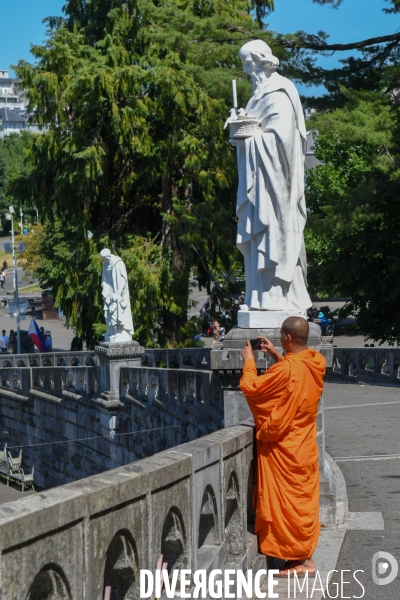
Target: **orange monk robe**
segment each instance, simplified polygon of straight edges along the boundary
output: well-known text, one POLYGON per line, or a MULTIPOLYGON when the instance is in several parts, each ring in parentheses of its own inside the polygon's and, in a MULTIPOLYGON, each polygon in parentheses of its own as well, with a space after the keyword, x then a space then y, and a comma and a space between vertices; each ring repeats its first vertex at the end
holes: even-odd
POLYGON ((319 401, 321 396, 326 365, 324 357, 317 351, 308 348, 297 354, 287 353, 284 359, 270 367, 265 374, 258 377, 254 360, 246 360, 240 385, 254 416, 257 440, 256 529, 262 553, 287 560, 303 560, 311 557, 317 545, 319 536, 319 476, 316 422, 319 401))

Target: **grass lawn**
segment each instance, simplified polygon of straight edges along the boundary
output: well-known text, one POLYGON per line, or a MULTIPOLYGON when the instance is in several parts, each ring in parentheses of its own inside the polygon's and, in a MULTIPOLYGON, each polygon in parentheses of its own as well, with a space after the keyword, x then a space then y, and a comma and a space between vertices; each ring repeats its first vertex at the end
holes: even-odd
POLYGON ((19 285, 19 289, 21 294, 23 295, 31 293, 41 293, 43 290, 40 285, 36 283, 26 287, 20 284, 19 285))

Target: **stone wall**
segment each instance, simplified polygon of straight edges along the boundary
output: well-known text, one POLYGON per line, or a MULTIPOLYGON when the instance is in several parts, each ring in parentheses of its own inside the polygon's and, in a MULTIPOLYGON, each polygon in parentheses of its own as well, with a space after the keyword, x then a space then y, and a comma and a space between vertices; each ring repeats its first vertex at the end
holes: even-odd
POLYGON ((119 406, 111 410, 97 402, 99 374, 96 366, 44 367, 3 367, 0 371, 0 447, 6 443, 14 456, 23 445, 23 469, 35 468, 35 484, 41 488, 48 488, 108 470, 140 459, 220 429, 224 424, 220 397, 214 402, 210 371, 162 369, 142 367, 121 370, 120 399, 119 406))
MULTIPOLYGON (((252 531, 254 516, 252 509, 253 471, 253 425, 250 420, 224 430, 229 410, 238 402, 239 368, 228 369, 228 362, 212 369, 212 355, 204 350, 162 351, 145 352, 138 366, 118 366, 119 400, 107 406, 107 400, 99 399, 101 377, 98 357, 90 353, 47 356, 36 366, 32 363, 39 355, 20 357, 12 357, 15 363, 0 367, 0 443, 6 443, 14 454, 23 445, 23 468, 35 467, 35 483, 44 488, 59 486, 0 507, 0 562, 1 600, 97 600, 105 586, 111 586, 122 599, 138 599, 139 569, 154 569, 161 553, 169 569, 264 568, 257 562, 257 541, 252 531)), ((321 521, 326 527, 336 523, 337 515, 330 479, 321 475, 321 521)), ((321 471, 327 470, 323 447, 323 407, 321 403, 318 440, 321 450, 321 471)), ((262 356, 257 356, 259 371, 266 368, 262 356)), ((241 417, 236 411, 232 419, 241 417)))
MULTIPOLYGON (((246 402, 238 386, 241 373, 238 348, 233 362, 219 351, 207 349, 184 349, 172 350, 161 349, 145 351, 129 364, 112 356, 109 365, 114 371, 117 399, 109 402, 103 383, 110 378, 102 377, 109 364, 95 352, 57 353, 22 355, 0 355, 0 448, 6 443, 15 456, 23 445, 23 468, 27 471, 35 467, 35 484, 40 488, 45 489, 86 477, 144 458, 226 427, 234 425, 251 416, 246 402)), ((322 457, 324 452, 323 415, 321 407, 318 438, 322 457)), ((261 353, 257 353, 257 366, 261 374, 268 365, 261 353)))
POLYGON ((366 348, 334 348, 332 370, 329 376, 350 381, 357 381, 359 380, 374 383, 383 384, 387 383, 400 385, 400 348, 366 348))
POLYGON ((111 586, 116 598, 139 599, 139 569, 148 569, 154 572, 160 553, 168 564, 168 570, 183 568, 212 570, 221 566, 248 569, 257 557, 257 541, 252 532, 253 442, 253 427, 243 424, 208 436, 117 469, 16 501, 0 507, 0 575, 2 600, 96 600, 106 586, 111 586))
POLYGON ((43 353, 21 354, 6 354, 0 353, 0 369, 4 368, 15 367, 64 366, 94 366, 98 365, 98 361, 96 353, 91 351, 84 351, 82 352, 57 352, 43 353))

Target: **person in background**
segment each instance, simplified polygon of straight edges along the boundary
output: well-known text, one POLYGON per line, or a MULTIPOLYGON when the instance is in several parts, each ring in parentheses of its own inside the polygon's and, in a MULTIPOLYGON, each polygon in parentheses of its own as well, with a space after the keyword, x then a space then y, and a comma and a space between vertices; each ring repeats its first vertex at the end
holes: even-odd
POLYGON ((200 317, 204 319, 205 318, 208 316, 209 310, 209 303, 208 301, 204 303, 200 310, 200 317))
POLYGON ((216 317, 212 317, 212 328, 214 340, 212 344, 211 348, 213 348, 220 338, 220 325, 216 317))
POLYGON ((1 270, 0 273, 0 286, 1 290, 4 290, 5 278, 3 270, 1 270))
POLYGON ((7 347, 9 340, 9 336, 6 335, 6 331, 2 329, 2 333, 0 337, 1 351, 5 353, 6 351, 7 353, 7 347))
POLYGON ((78 336, 76 334, 71 343, 71 351, 82 351, 83 349, 83 344, 82 339, 78 336))
POLYGON ((52 339, 50 335, 45 333, 44 336, 45 343, 49 352, 50 352, 53 350, 52 345, 53 347, 52 340, 52 339))
POLYGON ((11 340, 15 333, 13 329, 11 329, 9 335, 8 348, 8 352, 12 354, 13 352, 13 348, 11 344, 11 340))

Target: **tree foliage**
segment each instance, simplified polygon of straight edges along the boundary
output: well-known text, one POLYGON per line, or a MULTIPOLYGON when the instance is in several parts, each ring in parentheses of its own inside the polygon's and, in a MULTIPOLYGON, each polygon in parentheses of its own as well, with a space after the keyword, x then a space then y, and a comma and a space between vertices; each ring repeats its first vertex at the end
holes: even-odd
MULTIPOLYGON (((376 37, 363 40, 355 40, 347 44, 329 43, 329 35, 324 31, 320 31, 315 34, 301 31, 289 34, 276 34, 275 43, 290 51, 292 55, 292 62, 296 61, 302 68, 302 80, 309 85, 325 86, 327 93, 319 97, 309 96, 303 99, 306 106, 323 110, 327 110, 345 106, 347 99, 343 90, 349 88, 357 90, 374 91, 384 90, 391 91, 398 89, 399 74, 400 40, 397 23, 394 23, 392 35, 380 36, 378 31, 376 37), (341 66, 331 69, 326 69, 315 64, 315 57, 321 54, 327 56, 334 52, 350 51, 356 49, 359 53, 339 60, 341 66)), ((388 6, 384 11, 392 14, 400 12, 400 0, 387 0, 388 6)), ((329 5, 337 9, 345 0, 312 0, 318 4, 329 5)))
POLYGON ((315 147, 316 156, 323 163, 307 174, 307 200, 310 213, 306 237, 310 270, 310 280, 316 292, 352 298, 341 314, 356 314, 359 328, 366 337, 391 343, 400 342, 400 314, 398 309, 400 294, 400 269, 397 259, 400 249, 400 203, 398 192, 400 177, 400 106, 397 99, 381 93, 347 91, 347 106, 319 116, 314 120, 319 133, 315 147))
MULTIPOLYGON (((306 240, 309 262, 309 280, 314 292, 351 298, 340 314, 357 316, 358 327, 365 336, 392 344, 400 341, 400 319, 398 308, 400 294, 399 277, 400 271, 396 258, 400 248, 400 228, 398 188, 400 173, 400 148, 399 143, 400 107, 398 89, 400 70, 400 34, 359 41, 347 45, 327 44, 327 36, 322 32, 315 37, 298 34, 293 43, 303 44, 304 51, 344 50, 349 47, 362 51, 358 56, 342 59, 340 67, 329 71, 314 69, 315 80, 325 85, 327 92, 323 97, 308 101, 321 110, 313 119, 316 140, 315 151, 322 164, 307 174, 307 204, 310 212, 306 240)), ((385 12, 396 14, 400 8, 399 0, 391 0, 385 12)))
MULTIPOLYGON (((233 252, 236 225, 234 215, 236 175, 235 155, 222 128, 231 103, 231 78, 239 79, 238 92, 242 103, 250 94, 249 84, 243 77, 238 59, 238 48, 246 41, 256 36, 271 42, 272 34, 261 29, 259 20, 274 5, 270 0, 193 2, 185 0, 169 0, 161 4, 150 0, 69 0, 65 7, 65 19, 48 19, 50 28, 46 45, 32 47, 37 66, 20 61, 16 71, 27 91, 37 121, 49 129, 36 138, 29 155, 32 171, 16 183, 15 188, 25 201, 34 201, 39 208, 46 232, 41 249, 44 261, 39 278, 54 288, 57 300, 78 332, 94 344, 102 318, 100 302, 88 300, 97 297, 101 266, 96 256, 104 244, 128 259, 131 269, 138 271, 144 297, 153 301, 140 306, 132 290, 134 322, 141 342, 149 342, 154 333, 154 315, 161 312, 163 343, 179 338, 179 331, 186 321, 189 275, 193 266, 198 268, 202 284, 209 280, 208 272, 218 260, 228 269, 233 252)), ((290 55, 282 49, 279 54, 284 58, 290 55)))
MULTIPOLYGON (((189 300, 188 281, 192 268, 197 268, 202 286, 211 282, 210 272, 218 268, 228 271, 238 257, 234 248, 235 231, 236 157, 221 127, 231 106, 231 79, 238 79, 239 104, 244 105, 251 92, 237 55, 241 45, 253 38, 262 38, 273 47, 281 62, 283 74, 311 85, 324 85, 328 92, 322 97, 308 99, 308 105, 321 111, 314 124, 318 130, 317 155, 325 163, 308 177, 308 192, 311 215, 307 241, 311 261, 310 280, 316 289, 353 296, 352 308, 368 335, 395 340, 399 330, 391 311, 397 288, 389 288, 389 280, 396 271, 394 260, 388 268, 384 250, 390 236, 395 250, 397 164, 398 97, 400 33, 344 44, 329 44, 327 33, 274 34, 263 27, 262 20, 274 6, 273 0, 201 0, 194 3, 187 0, 67 0, 63 18, 50 17, 47 43, 32 48, 36 66, 21 62, 16 69, 35 111, 35 119, 46 128, 29 149, 30 170, 18 177, 11 188, 18 197, 39 207, 44 225, 44 234, 37 250, 41 253, 40 280, 55 289, 57 301, 74 327, 93 345, 100 337, 103 319, 99 287, 101 267, 97 252, 106 245, 125 259, 129 271, 134 321, 139 341, 150 344, 157 333, 159 343, 179 342, 185 323, 189 300), (350 48, 361 50, 359 55, 342 60, 340 67, 329 71, 315 65, 317 53, 350 48), (364 283, 367 271, 376 277, 386 263, 387 276, 379 283, 387 292, 386 318, 379 316, 380 305, 372 285, 364 283), (389 319, 392 333, 384 334, 389 319), (349 260, 354 268, 342 269, 349 260)), ((386 12, 399 13, 400 0, 389 0, 386 12)), ((339 8, 340 0, 313 0, 339 8)))
POLYGON ((26 177, 29 172, 29 166, 25 160, 27 154, 32 142, 32 137, 29 133, 23 132, 20 134, 14 134, 0 138, 0 213, 4 219, 4 213, 8 211, 9 206, 14 204, 18 205, 20 199, 12 191, 13 182, 20 177, 26 177))
POLYGON ((322 5, 332 5, 332 8, 338 8, 343 1, 344 0, 313 0, 313 2, 322 5))

